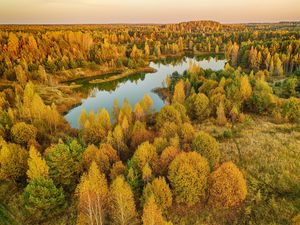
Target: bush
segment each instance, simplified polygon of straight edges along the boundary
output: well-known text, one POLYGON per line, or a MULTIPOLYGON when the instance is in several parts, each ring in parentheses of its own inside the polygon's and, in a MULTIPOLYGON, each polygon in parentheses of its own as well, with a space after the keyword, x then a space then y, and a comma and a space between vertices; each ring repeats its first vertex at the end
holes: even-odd
POLYGON ((22 145, 26 145, 30 139, 35 139, 37 134, 37 130, 33 125, 27 124, 24 122, 19 122, 14 125, 11 130, 12 140, 13 138, 14 142, 22 145))
POLYGON ((221 208, 226 208, 236 206, 240 204, 246 197, 247 193, 247 189, 246 182, 243 175, 233 162, 227 162, 222 164, 219 168, 210 175, 208 183, 209 185, 209 203, 212 207, 221 208))
POLYGON ((208 160, 210 167, 213 168, 219 163, 220 158, 220 154, 219 145, 215 138, 210 135, 207 133, 200 131, 197 135, 193 142, 192 147, 192 149, 198 152, 199 153, 208 160))
POLYGON ((210 170, 206 159, 196 152, 191 152, 187 153, 182 153, 176 156, 174 160, 171 163, 169 167, 168 177, 170 181, 174 196, 177 203, 184 203, 191 206, 197 203, 205 197, 205 192, 207 184, 207 180, 210 170))

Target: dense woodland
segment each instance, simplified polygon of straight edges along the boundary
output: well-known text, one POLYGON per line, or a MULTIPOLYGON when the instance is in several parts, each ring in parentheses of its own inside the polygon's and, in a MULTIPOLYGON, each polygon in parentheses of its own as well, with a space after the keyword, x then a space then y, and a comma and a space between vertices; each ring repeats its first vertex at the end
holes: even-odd
POLYGON ((153 225, 190 224, 285 224, 300 225, 300 219, 300 23, 222 25, 212 21, 196 21, 176 24, 160 25, 78 25, 40 26, 10 25, 0 26, 0 224, 91 224, 95 225, 112 224, 128 225, 135 224, 153 225), (85 76, 117 71, 134 71, 148 66, 151 60, 163 60, 169 57, 179 57, 187 54, 223 54, 229 62, 222 71, 204 70, 192 62, 183 74, 175 73, 169 75, 164 85, 156 90, 167 104, 158 112, 154 111, 152 99, 146 95, 133 107, 125 97, 124 102, 114 101, 113 116, 104 107, 97 112, 83 110, 79 119, 80 129, 71 128, 64 118, 61 99, 50 100, 53 93, 44 90, 59 90, 66 96, 76 95, 75 91, 63 82, 85 76))

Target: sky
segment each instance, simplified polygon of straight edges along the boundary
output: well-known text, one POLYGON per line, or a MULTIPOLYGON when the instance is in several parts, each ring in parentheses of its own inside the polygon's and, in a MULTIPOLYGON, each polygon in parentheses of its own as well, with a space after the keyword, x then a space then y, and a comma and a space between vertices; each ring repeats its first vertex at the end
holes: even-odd
POLYGON ((98 24, 109 23, 175 23, 184 21, 199 20, 213 20, 225 23, 265 22, 292 21, 300 21, 300 0, 0 0, 0 24, 63 24, 94 23, 98 24))

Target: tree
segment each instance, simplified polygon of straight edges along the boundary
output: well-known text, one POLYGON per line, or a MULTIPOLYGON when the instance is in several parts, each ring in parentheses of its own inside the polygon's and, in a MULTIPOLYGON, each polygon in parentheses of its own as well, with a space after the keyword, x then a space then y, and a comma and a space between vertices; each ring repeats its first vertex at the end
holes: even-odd
POLYGON ((182 148, 185 149, 189 149, 190 145, 192 142, 194 138, 196 133, 194 128, 192 124, 188 123, 183 123, 181 127, 179 129, 179 134, 182 148))
POLYGON ((201 155, 207 159, 209 163, 211 168, 213 168, 218 165, 220 159, 220 155, 219 144, 216 139, 207 133, 200 131, 197 135, 193 141, 192 148, 194 150, 201 154, 201 155))
POLYGON ((40 153, 36 150, 34 146, 31 146, 29 152, 28 167, 29 167, 27 171, 28 180, 33 180, 33 179, 41 177, 48 178, 48 172, 49 170, 48 165, 47 165, 45 160, 41 157, 40 153))
POLYGON ((205 119, 209 116, 210 112, 209 105, 209 101, 208 97, 204 94, 202 93, 198 93, 200 94, 193 94, 187 98, 186 103, 186 107, 189 114, 190 118, 195 119, 199 121, 201 121, 205 119))
POLYGON ((144 49, 145 55, 145 57, 148 57, 150 54, 150 49, 147 41, 146 40, 144 49))
POLYGON ((231 56, 231 65, 235 67, 236 66, 237 66, 239 47, 240 46, 236 43, 234 43, 232 47, 231 56))
POLYGON ((117 99, 115 99, 114 102, 112 112, 114 121, 118 121, 118 119, 120 111, 119 103, 117 99))
POLYGON ((166 181, 164 177, 157 177, 159 178, 155 178, 152 182, 147 184, 144 190, 143 197, 145 202, 147 202, 151 196, 155 196, 154 197, 156 203, 163 211, 170 207, 172 204, 172 194, 168 184, 167 185, 166 181))
POLYGON ((105 218, 107 209, 108 197, 108 192, 109 194, 108 188, 107 181, 104 174, 100 172, 95 162, 92 162, 90 167, 88 173, 84 173, 81 178, 76 192, 78 196, 79 200, 78 205, 78 222, 93 224, 103 225, 105 222, 105 218))
POLYGON ((170 139, 174 137, 178 136, 179 130, 179 125, 174 122, 165 122, 161 128, 160 127, 159 133, 161 137, 165 138, 170 139))
POLYGON ((85 168, 89 168, 92 162, 96 162, 97 165, 101 172, 106 173, 104 174, 109 174, 111 167, 115 162, 119 161, 119 157, 116 150, 109 144, 101 144, 99 149, 93 145, 89 145, 85 151, 84 152, 82 157, 83 159, 83 163, 85 168))
POLYGON ((88 115, 86 110, 84 108, 81 112, 79 119, 79 122, 78 120, 80 128, 83 129, 87 120, 88 120, 88 115))
POLYGON ((49 175, 57 186, 61 186, 67 189, 73 189, 80 173, 80 157, 75 156, 73 149, 67 145, 62 143, 52 146, 46 150, 45 155, 46 162, 49 167, 49 175))
POLYGON ((147 114, 149 113, 153 104, 153 100, 151 98, 148 94, 145 94, 142 99, 140 103, 140 104, 142 108, 144 113, 147 114))
POLYGON ((157 125, 159 128, 163 126, 165 122, 176 122, 177 124, 178 125, 182 123, 181 116, 179 112, 171 105, 167 105, 162 108, 158 114, 156 121, 157 125))
POLYGON ((217 108, 217 124, 221 126, 223 126, 227 124, 227 119, 225 113, 224 106, 223 102, 220 102, 218 107, 217 108))
POLYGON ((219 208, 226 208, 236 206, 240 204, 246 197, 247 193, 247 189, 246 182, 243 175, 233 162, 227 162, 222 164, 219 168, 210 175, 208 183, 209 183, 209 204, 214 207, 219 208))
POLYGON ((17 36, 14 34, 16 33, 10 32, 8 38, 8 51, 12 56, 16 56, 17 53, 19 49, 19 40, 17 36))
POLYGON ((149 163, 146 163, 144 167, 142 169, 142 178, 145 183, 149 182, 152 178, 152 170, 150 166, 149 167, 149 163))
POLYGON ((152 138, 152 135, 150 131, 147 130, 145 124, 139 121, 136 121, 133 127, 131 135, 131 147, 135 149, 137 146, 144 142, 148 140, 149 142, 152 138))
POLYGON ((119 124, 117 125, 116 125, 112 133, 108 135, 108 143, 109 143, 116 149, 118 154, 121 158, 125 158, 128 157, 128 148, 126 144, 125 143, 125 139, 123 131, 121 126, 119 124))
POLYGON ((136 120, 142 120, 144 116, 144 111, 140 104, 141 103, 137 103, 134 108, 134 112, 136 120))
POLYGON ((133 163, 138 169, 142 170, 144 166, 148 163, 150 164, 150 166, 154 163, 158 156, 157 157, 156 149, 154 146, 147 141, 148 142, 145 142, 140 145, 139 145, 132 158, 133 163))
POLYGON ((18 145, 9 143, 6 143, 0 136, 0 180, 13 181, 18 181, 26 175, 27 166, 28 152, 24 149, 18 145))
POLYGON ((143 225, 165 225, 165 222, 160 209, 155 202, 155 200, 154 196, 150 196, 148 200, 145 204, 143 210, 143 215, 142 217, 143 225))
POLYGON ((14 124, 11 130, 11 134, 14 141, 19 144, 24 145, 26 145, 30 139, 35 139, 37 134, 37 130, 33 125, 27 124, 23 122, 19 122, 19 123, 14 124))
POLYGON ((39 177, 30 181, 24 190, 23 195, 24 206, 25 210, 29 213, 30 217, 34 219, 39 222, 44 220, 50 217, 50 216, 54 216, 61 212, 66 206, 65 196, 62 189, 57 189, 52 180, 48 178, 43 177, 39 177))
POLYGON ((21 65, 19 65, 15 68, 15 72, 17 80, 20 84, 24 87, 27 81, 27 77, 24 70, 23 69, 21 65))
POLYGON ((249 77, 246 75, 245 75, 241 77, 240 86, 240 93, 242 97, 243 100, 246 101, 251 97, 252 93, 252 89, 251 85, 249 81, 249 77))
POLYGON ((174 90, 173 98, 173 102, 177 102, 183 104, 185 100, 185 89, 184 82, 185 81, 181 80, 180 81, 176 83, 174 90))
POLYGON ((118 176, 113 182, 110 189, 110 193, 112 206, 111 211, 111 216, 113 220, 113 223, 119 225, 131 225, 136 223, 137 221, 137 214, 135 205, 134 198, 132 191, 130 187, 126 181, 125 181, 123 176, 118 176))
POLYGON ((99 143, 105 138, 110 130, 111 126, 109 113, 108 113, 106 109, 101 109, 97 115, 96 116, 92 110, 87 118, 87 116, 85 111, 83 111, 81 116, 79 120, 81 126, 84 123, 82 135, 86 143, 98 144, 99 143))
POLYGON ((202 200, 205 196, 205 192, 207 185, 207 179, 210 171, 208 163, 206 159, 196 152, 190 152, 186 153, 179 153, 171 163, 169 167, 168 177, 170 181, 174 196, 177 203, 184 203, 191 206, 197 203, 202 200))
POLYGON ((273 92, 272 87, 269 86, 267 82, 260 80, 256 80, 252 95, 250 99, 251 107, 250 105, 251 109, 252 110, 258 113, 268 112, 272 112, 276 104, 274 94, 273 96, 273 92))
POLYGON ((142 51, 137 48, 135 44, 132 48, 132 53, 131 51, 130 57, 134 59, 141 58, 142 56, 142 51))
POLYGON ((176 147, 172 146, 168 146, 170 147, 166 147, 162 152, 160 156, 158 167, 158 171, 157 172, 162 175, 167 175, 167 173, 169 165, 173 160, 179 153, 179 151, 176 147))
POLYGON ((290 121, 296 123, 300 123, 300 100, 299 98, 291 97, 285 103, 283 107, 282 115, 290 121))
POLYGON ((121 162, 123 161, 119 161, 115 163, 114 163, 110 171, 110 179, 113 180, 117 177, 121 175, 124 175, 126 168, 126 166, 121 162))

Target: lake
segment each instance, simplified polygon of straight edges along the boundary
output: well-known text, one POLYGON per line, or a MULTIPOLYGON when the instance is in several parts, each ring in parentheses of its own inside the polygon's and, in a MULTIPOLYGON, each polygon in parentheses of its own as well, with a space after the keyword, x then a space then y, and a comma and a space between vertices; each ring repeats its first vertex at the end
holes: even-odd
MULTIPOLYGON (((158 111, 164 106, 164 102, 157 94, 152 91, 154 88, 161 87, 167 76, 177 71, 181 74, 188 69, 190 61, 199 64, 204 69, 210 69, 217 71, 224 68, 226 61, 225 59, 219 56, 206 56, 190 57, 186 56, 181 58, 173 59, 172 58, 157 62, 151 62, 150 66, 157 70, 155 73, 147 73, 134 75, 114 81, 98 84, 90 84, 89 82, 92 78, 85 79, 81 79, 75 82, 83 85, 77 90, 86 93, 87 98, 82 100, 81 105, 73 108, 65 115, 65 118, 73 128, 78 128, 78 120, 82 110, 85 109, 88 113, 93 109, 96 113, 101 108, 106 108, 111 113, 114 100, 117 99, 121 106, 125 97, 128 99, 132 107, 141 100, 144 94, 148 94, 153 100, 153 108, 158 111)), ((104 76, 102 78, 109 76, 110 75, 104 76)))

